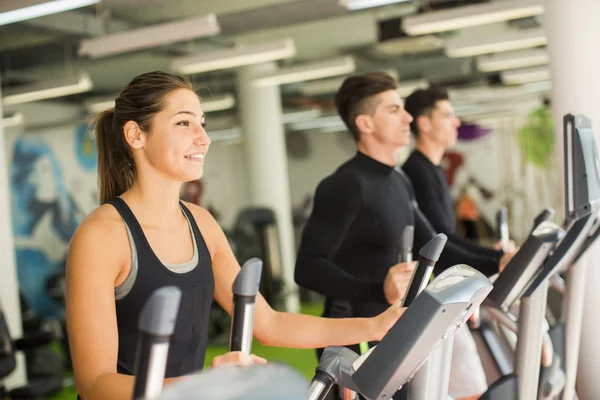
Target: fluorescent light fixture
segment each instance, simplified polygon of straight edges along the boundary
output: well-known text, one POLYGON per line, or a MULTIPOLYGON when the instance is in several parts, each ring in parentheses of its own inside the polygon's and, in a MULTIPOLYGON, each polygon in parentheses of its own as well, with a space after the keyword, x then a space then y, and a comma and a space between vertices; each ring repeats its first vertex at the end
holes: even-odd
POLYGON ((523 90, 524 90, 529 93, 547 92, 551 91, 552 87, 552 84, 550 80, 543 80, 545 81, 541 81, 529 83, 522 85, 523 90))
POLYGON ((115 105, 115 97, 104 99, 89 99, 84 102, 84 107, 88 113, 95 114, 114 107, 115 105))
POLYGON ((418 89, 423 89, 429 87, 429 82, 426 80, 419 79, 421 80, 400 81, 397 90, 401 98, 402 97, 407 97, 413 92, 418 89))
POLYGON ((290 124, 303 121, 310 120, 318 118, 323 114, 320 108, 312 108, 310 109, 299 110, 289 111, 285 112, 282 116, 282 124, 290 124))
POLYGON ((536 48, 534 49, 530 49, 499 53, 490 55, 479 56, 476 60, 478 70, 485 72, 489 72, 536 66, 548 64, 549 60, 549 56, 547 50, 543 48, 536 48))
POLYGON ((201 102, 201 107, 204 113, 226 110, 234 107, 236 103, 235 97, 229 93, 219 95, 204 99, 201 102))
POLYGON ((344 57, 283 68, 280 68, 277 72, 267 75, 256 77, 253 81, 253 85, 261 87, 276 85, 281 85, 319 79, 334 76, 348 74, 355 71, 356 66, 352 56, 344 56, 344 57))
MULTIPOLYGON (((202 109, 205 113, 230 109, 234 107, 236 103, 235 97, 229 93, 217 95, 210 97, 202 98, 201 105, 202 109)), ((115 95, 114 97, 99 99, 100 98, 91 99, 85 102, 85 107, 88 113, 94 114, 105 110, 115 106, 115 95)))
POLYGON ((546 66, 539 66, 537 67, 533 67, 514 70, 505 71, 501 72, 501 79, 504 84, 511 85, 521 84, 533 82, 545 81, 549 80, 551 76, 549 68, 546 66))
POLYGON ((507 0, 505 1, 493 1, 488 3, 458 7, 446 10, 424 13, 412 16, 405 17, 402 21, 402 29, 410 35, 421 35, 441 32, 488 24, 539 15, 544 13, 544 8, 543 1, 539 0, 507 0))
POLYGON ((449 95, 455 109, 463 109, 474 104, 489 103, 512 103, 526 99, 535 98, 539 98, 539 94, 549 91, 548 84, 543 85, 539 84, 536 87, 528 85, 512 86, 493 86, 493 87, 481 85, 458 89, 453 89, 449 90, 449 95))
POLYGON ((22 124, 24 119, 22 113, 15 113, 12 115, 3 117, 2 121, 2 126, 5 128, 13 127, 18 126, 22 124))
POLYGON ((311 120, 293 123, 289 125, 289 128, 294 131, 300 131, 316 129, 338 127, 342 128, 342 127, 346 126, 340 117, 336 115, 332 115, 311 120))
POLYGON ((293 39, 287 37, 287 39, 257 44, 240 45, 236 47, 188 56, 177 58, 171 63, 171 69, 176 72, 182 74, 192 74, 223 69, 232 68, 248 65, 290 58, 296 56, 296 50, 293 39))
POLYGON ((98 3, 101 0, 57 0, 51 1, 29 0, 20 0, 16 1, 4 1, 0 2, 0 25, 4 25, 27 20, 58 13, 70 10, 88 6, 98 3))
POLYGON ((374 46, 375 50, 380 53, 387 56, 395 56, 407 54, 414 54, 434 51, 443 48, 444 42, 442 38, 435 35, 423 35, 425 36, 411 37, 405 37, 385 40, 385 41, 376 43, 374 46))
POLYGON ((447 56, 454 58, 475 56, 485 54, 496 53, 542 46, 546 45, 547 39, 543 28, 532 28, 534 29, 518 30, 509 32, 505 34, 488 37, 480 37, 476 36, 459 38, 448 40, 445 47, 445 52, 447 56))
POLYGON ((238 143, 242 141, 242 129, 238 126, 234 126, 233 128, 211 131, 207 132, 212 142, 225 141, 231 142, 238 143))
POLYGON ((495 103, 491 103, 480 105, 474 105, 470 108, 466 108, 462 110, 457 111, 457 116, 464 118, 467 117, 480 117, 494 115, 513 115, 526 114, 531 110, 541 105, 540 99, 530 99, 527 101, 521 101, 508 104, 495 103))
POLYGON ((357 10, 375 7, 387 5, 406 1, 408 0, 339 0, 338 4, 345 7, 349 10, 357 10))
POLYGON ((317 96, 327 94, 335 93, 341 86, 345 78, 329 78, 331 79, 326 79, 311 81, 302 84, 299 88, 300 92, 305 95, 310 96, 317 96))
MULTIPOLYGON (((300 85, 299 89, 301 93, 307 96, 316 96, 329 94, 337 92, 343 83, 346 77, 334 77, 336 78, 320 79, 321 80, 308 81, 300 85)), ((398 73, 396 69, 392 69, 382 71, 387 73, 391 76, 396 80, 398 80, 398 73)))
POLYGON ((6 91, 2 99, 3 105, 11 105, 20 104, 72 95, 89 91, 93 88, 93 83, 87 73, 83 73, 78 76, 66 78, 51 82, 38 83, 25 87, 18 92, 6 91))
POLYGON ((348 131, 348 128, 346 127, 347 126, 343 124, 341 125, 332 126, 320 128, 319 131, 322 133, 333 133, 344 132, 348 131))
POLYGON ((143 49, 204 37, 216 35, 220 33, 220 28, 215 14, 207 14, 209 15, 200 16, 162 24, 155 25, 138 29, 130 30, 88 39, 82 40, 78 51, 79 55, 86 55, 93 59, 143 49))

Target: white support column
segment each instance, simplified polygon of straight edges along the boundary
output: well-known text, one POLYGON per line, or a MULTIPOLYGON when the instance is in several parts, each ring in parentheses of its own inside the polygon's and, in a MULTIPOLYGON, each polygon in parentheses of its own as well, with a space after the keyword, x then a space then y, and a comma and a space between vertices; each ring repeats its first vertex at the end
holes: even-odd
MULTIPOLYGON (((8 168, 9 164, 5 147, 6 142, 2 123, 0 122, 0 233, 0 302, 2 306, 12 338, 22 337, 22 326, 16 269, 15 252, 11 219, 9 172, 8 168)), ((12 387, 22 385, 26 383, 25 363, 22 355, 17 356, 17 367, 13 373, 9 375, 5 383, 7 387, 12 387)), ((0 92, 0 117, 3 116, 0 92)))
POLYGON ((289 180, 282 115, 281 95, 279 86, 257 87, 252 84, 253 77, 259 74, 274 73, 277 69, 276 63, 269 63, 246 66, 238 71, 238 81, 241 127, 244 136, 251 204, 258 206, 265 206, 273 209, 276 215, 279 235, 283 278, 287 295, 285 306, 287 311, 298 312, 299 306, 297 287, 293 279, 296 256, 289 185, 289 180))
MULTIPOLYGON (((545 23, 547 32, 552 82, 552 98, 557 141, 557 155, 562 161, 562 118, 565 113, 583 114, 592 119, 594 131, 600 133, 600 109, 598 105, 598 93, 600 93, 600 53, 594 50, 597 39, 600 35, 600 0, 546 0, 545 23)), ((567 355, 567 363, 579 363, 577 378, 578 395, 580 400, 594 400, 600 398, 600 382, 597 372, 600 368, 600 346, 598 340, 600 336, 600 320, 597 316, 597 311, 600 307, 600 298, 597 293, 600 289, 600 267, 594 260, 600 259, 600 247, 597 243, 580 262, 585 264, 586 286, 579 357, 575 354, 567 355)), ((567 377, 567 384, 576 377, 567 377)), ((599 134, 596 142, 600 142, 599 134)))

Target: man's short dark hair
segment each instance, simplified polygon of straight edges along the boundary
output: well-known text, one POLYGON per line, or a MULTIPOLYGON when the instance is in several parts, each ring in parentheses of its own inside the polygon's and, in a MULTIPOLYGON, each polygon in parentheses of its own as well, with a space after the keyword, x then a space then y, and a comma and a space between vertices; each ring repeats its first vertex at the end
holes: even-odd
POLYGON ((404 106, 407 112, 411 114, 413 120, 410 125, 411 129, 416 138, 419 136, 417 120, 419 116, 423 115, 430 116, 438 101, 450 99, 446 90, 440 87, 434 86, 426 89, 418 89, 406 98, 404 106))
POLYGON ((355 122, 357 116, 361 114, 367 114, 371 115, 375 110, 376 106, 369 102, 374 95, 390 90, 397 90, 397 84, 395 79, 385 72, 369 72, 359 75, 354 75, 346 78, 335 96, 335 105, 340 116, 352 134, 357 143, 360 139, 360 135, 355 122))

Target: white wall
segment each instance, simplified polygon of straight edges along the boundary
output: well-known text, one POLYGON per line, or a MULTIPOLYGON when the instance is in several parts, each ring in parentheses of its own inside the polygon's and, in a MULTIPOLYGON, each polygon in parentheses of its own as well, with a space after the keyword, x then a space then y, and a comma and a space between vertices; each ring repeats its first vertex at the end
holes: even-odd
POLYGON ((526 161, 518 142, 519 130, 526 124, 527 114, 532 110, 523 110, 522 115, 485 121, 480 122, 491 128, 494 134, 469 148, 468 144, 461 148, 466 151, 469 168, 479 180, 496 193, 496 197, 492 201, 482 203, 482 211, 492 222, 499 207, 506 205, 509 209, 509 223, 512 237, 518 241, 524 240, 529 232, 534 218, 546 207, 554 208, 557 212, 555 220, 559 221, 561 209, 560 193, 562 186, 560 180, 555 178, 560 165, 554 164, 551 170, 543 170, 526 161))
MULTIPOLYGON (((204 176, 204 205, 214 207, 221 215, 220 224, 226 228, 230 228, 234 222, 239 210, 246 205, 247 192, 244 171, 245 159, 242 142, 234 144, 222 142, 213 142, 208 153, 204 176)), ((331 133, 312 132, 308 134, 310 152, 306 158, 300 159, 288 157, 288 168, 290 184, 290 196, 293 208, 297 206, 303 202, 306 196, 312 196, 318 184, 323 178, 332 173, 341 164, 353 156, 356 151, 352 140, 347 132, 331 133)))
POLYGON ((288 157, 288 164, 290 179, 290 185, 291 199, 293 206, 297 205, 303 201, 307 195, 313 196, 316 188, 318 184, 322 179, 331 174, 344 162, 354 156, 356 149, 353 140, 348 132, 327 133, 325 132, 313 132, 308 134, 310 149, 310 155, 304 159, 297 159, 288 157))
POLYGON ((221 217, 219 223, 225 228, 230 228, 233 224, 239 210, 247 204, 248 196, 244 174, 245 156, 243 144, 239 143, 235 144, 229 144, 222 142, 213 142, 210 147, 206 160, 203 179, 204 183, 204 195, 203 206, 206 207, 212 206, 220 213, 221 217))

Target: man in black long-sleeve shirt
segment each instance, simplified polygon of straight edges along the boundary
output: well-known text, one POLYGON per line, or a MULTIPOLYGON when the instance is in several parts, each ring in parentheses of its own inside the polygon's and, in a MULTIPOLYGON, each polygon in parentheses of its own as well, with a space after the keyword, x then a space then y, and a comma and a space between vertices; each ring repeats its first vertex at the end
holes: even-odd
MULTIPOLYGON (((481 246, 458 235, 456 229, 454 205, 444 170, 441 164, 446 149, 456 143, 460 121, 455 114, 446 91, 436 87, 425 89, 418 89, 405 99, 405 108, 412 115, 411 130, 415 138, 415 148, 402 167, 412 184, 417 202, 420 209, 436 231, 448 235, 448 240, 464 248, 481 255, 497 259, 503 255, 503 251, 481 246)), ((514 242, 509 245, 511 251, 514 251, 514 242)), ((501 248, 499 243, 494 247, 501 248)))
MULTIPOLYGON (((387 308, 389 303, 400 300, 403 294, 395 284, 398 279, 393 273, 403 267, 397 264, 401 235, 407 224, 415 227, 415 247, 416 251, 437 233, 418 209, 410 182, 401 170, 396 169, 398 150, 409 143, 411 116, 406 112, 396 89, 396 82, 387 74, 374 72, 347 78, 336 95, 335 101, 338 112, 353 136, 357 145, 357 154, 320 183, 316 191, 312 213, 304 229, 296 263, 295 278, 298 284, 326 296, 324 317, 363 317, 376 315, 387 308), (390 286, 397 289, 395 295, 388 295, 390 286)), ((508 262, 509 257, 497 258, 482 256, 449 242, 435 267, 437 272, 459 263, 467 263, 489 276, 497 272, 500 265, 508 262)))

